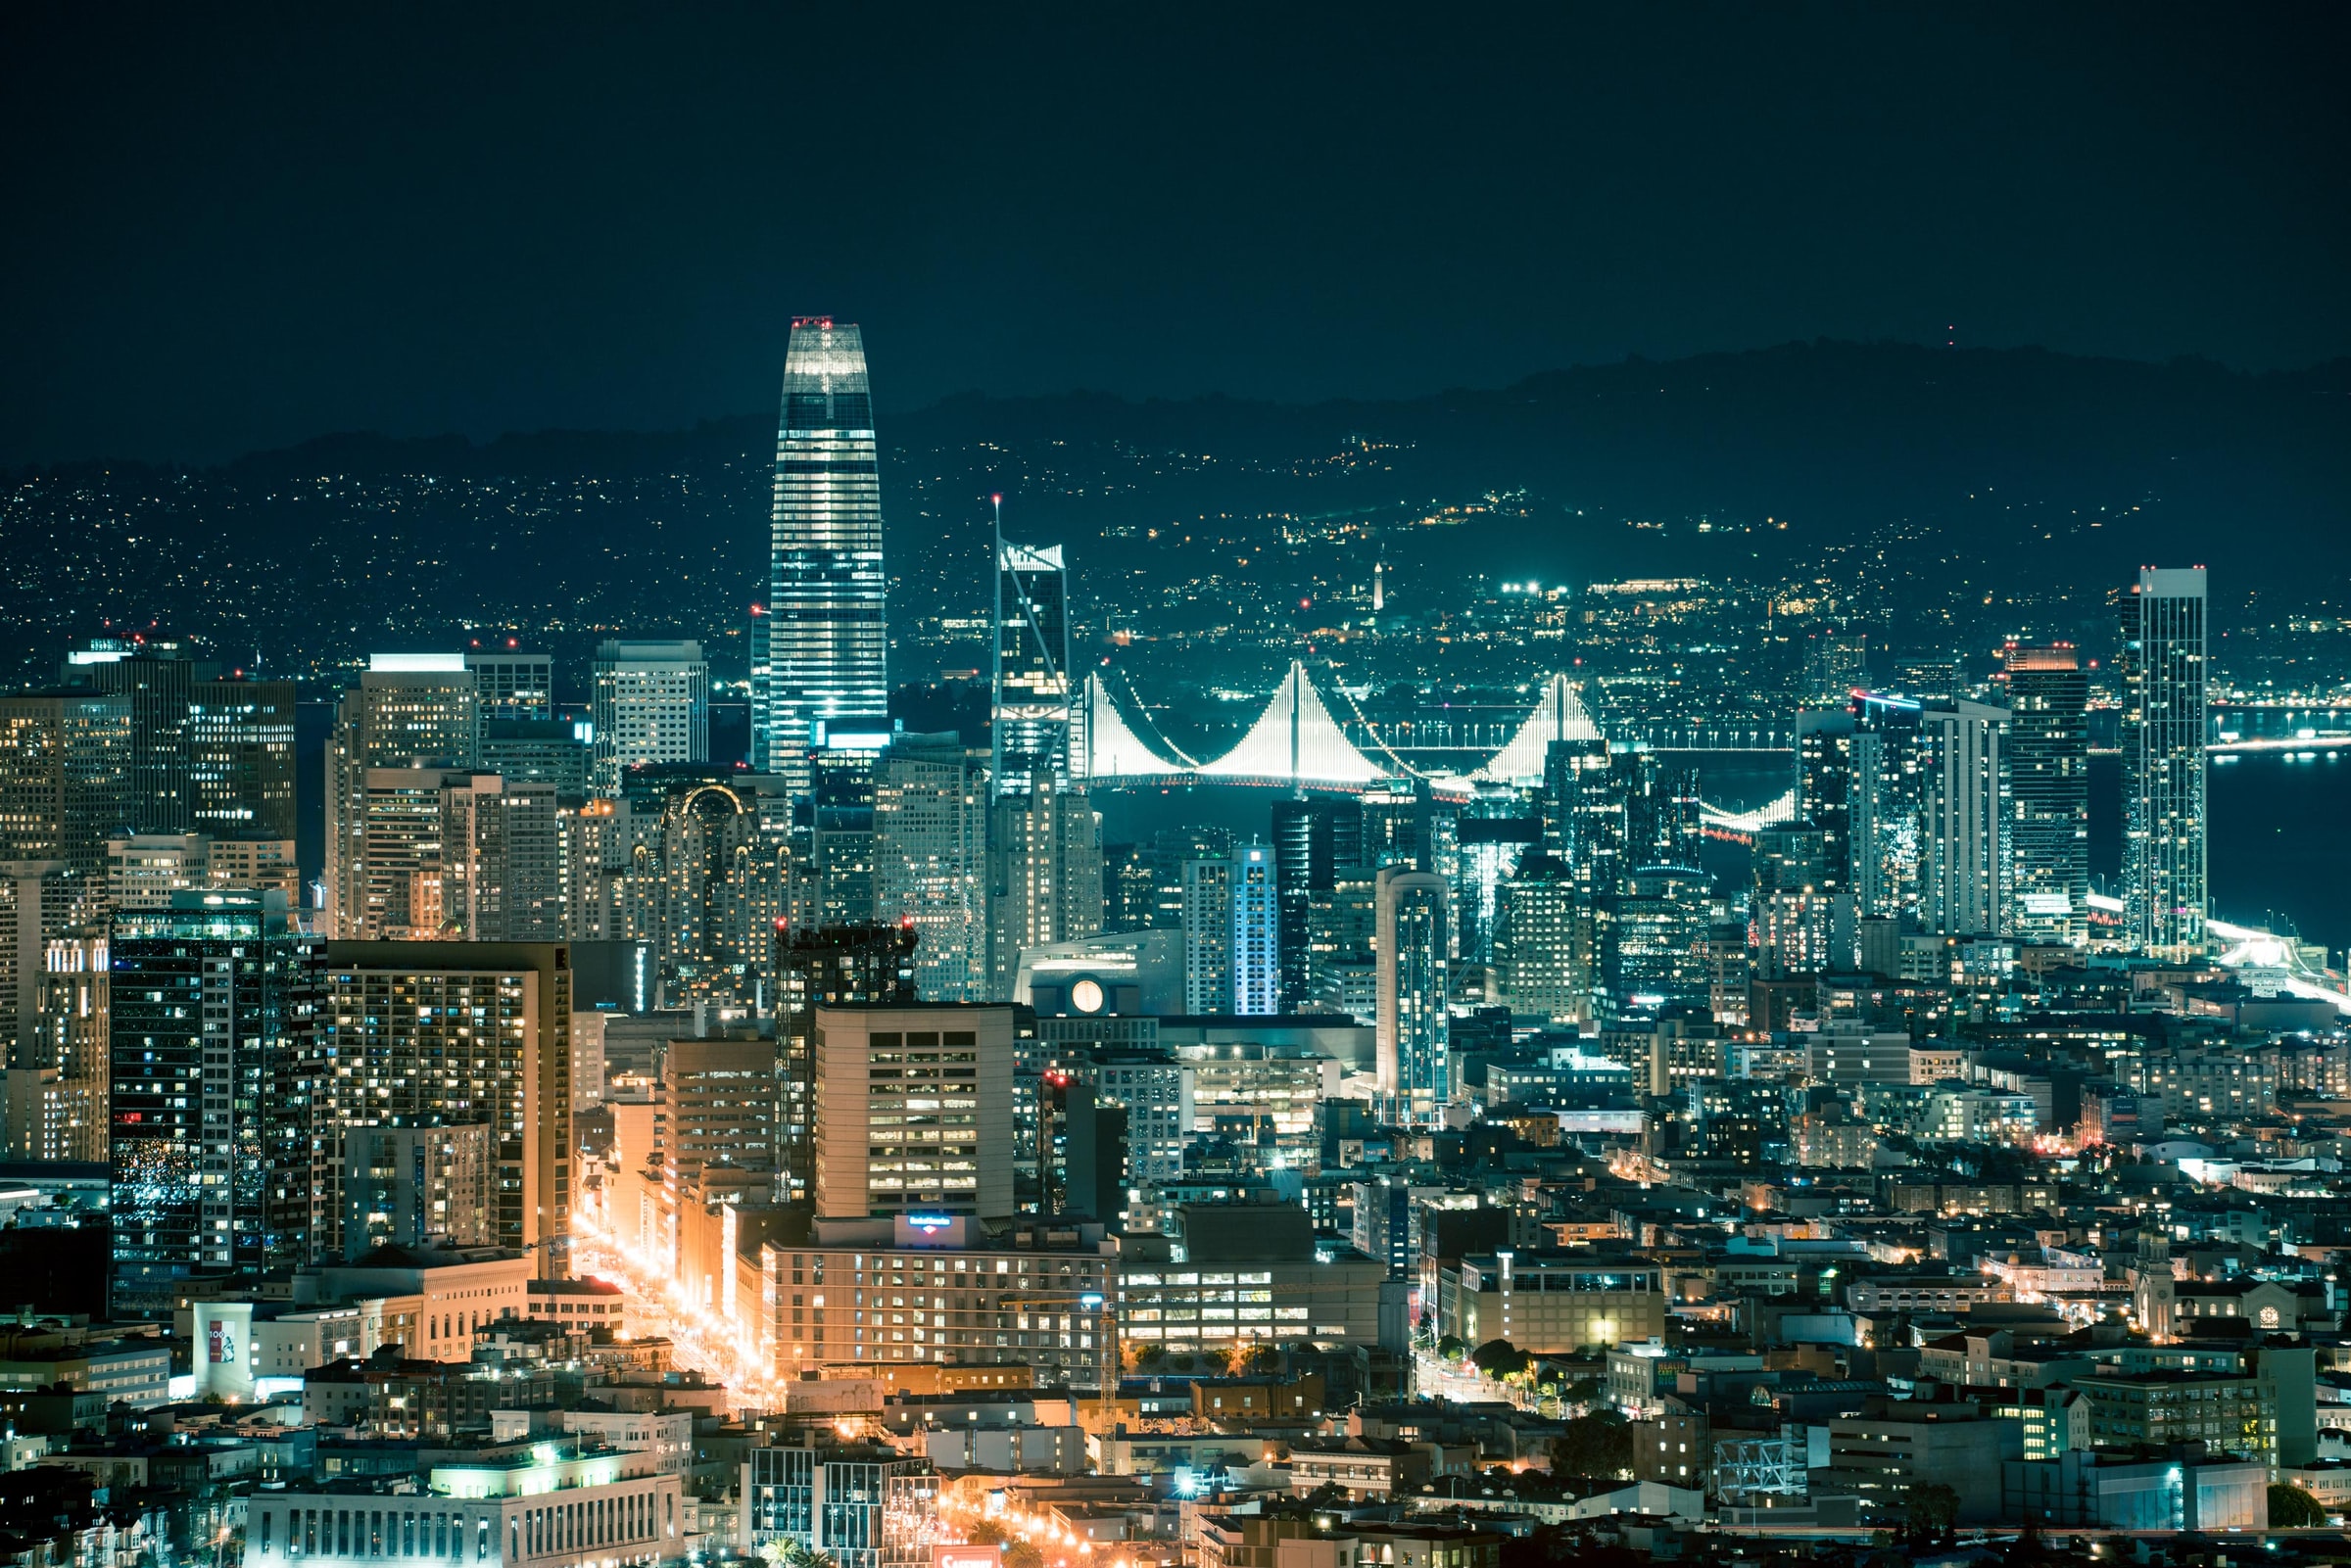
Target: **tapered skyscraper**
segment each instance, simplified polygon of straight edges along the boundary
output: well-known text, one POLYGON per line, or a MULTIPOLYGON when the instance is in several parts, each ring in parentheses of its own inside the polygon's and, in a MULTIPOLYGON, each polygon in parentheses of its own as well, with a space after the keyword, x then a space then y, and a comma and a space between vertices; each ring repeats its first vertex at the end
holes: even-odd
POLYGON ((839 736, 888 733, 886 589, 877 451, 867 369, 859 327, 815 316, 794 318, 785 375, 771 523, 771 585, 767 615, 767 689, 757 708, 765 722, 754 737, 754 766, 786 776, 796 794, 811 787, 810 751, 839 736))

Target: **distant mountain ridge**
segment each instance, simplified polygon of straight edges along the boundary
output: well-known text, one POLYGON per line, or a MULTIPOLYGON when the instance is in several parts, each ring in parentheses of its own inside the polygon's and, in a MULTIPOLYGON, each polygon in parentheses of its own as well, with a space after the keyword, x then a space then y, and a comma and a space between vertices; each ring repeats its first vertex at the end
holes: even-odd
MULTIPOLYGON (((2159 499, 2169 525, 2150 546, 2186 546, 2199 535, 2239 544, 2250 532, 2338 560, 2351 543, 2351 358, 2290 372, 2244 373, 2193 358, 2160 364, 2022 350, 1959 350, 1821 341, 1664 361, 1638 359, 1546 372, 1498 390, 1455 390, 1407 401, 1283 404, 1222 397, 1131 400, 1092 391, 1016 399, 969 393, 883 418, 885 444, 899 450, 1053 442, 1196 451, 1271 462, 1329 449, 1350 432, 1403 448, 1393 458, 1402 488, 1431 496, 1524 487, 1568 504, 1632 515, 1793 514, 1816 537, 1847 535, 1895 517, 1932 514, 1986 487, 2048 504, 2106 504, 2159 499)), ((455 436, 411 439, 341 433, 226 464, 234 475, 428 472, 478 478, 649 474, 769 461, 775 416, 760 411, 658 433, 553 431, 509 434, 478 445, 455 436)))

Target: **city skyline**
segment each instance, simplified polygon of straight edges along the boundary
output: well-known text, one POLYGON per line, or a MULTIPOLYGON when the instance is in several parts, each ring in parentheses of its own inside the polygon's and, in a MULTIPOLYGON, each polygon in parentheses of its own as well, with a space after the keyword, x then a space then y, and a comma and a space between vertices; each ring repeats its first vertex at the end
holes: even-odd
POLYGON ((65 461, 0 475, 0 1260, 18 1289, 0 1336, 0 1538, 44 1568, 1867 1568, 1889 1556, 2028 1568, 2123 1552, 2147 1568, 2328 1568, 2351 1533, 2351 356, 2340 293, 2327 15, 1530 13, 1017 14, 776 18, 722 9, 670 16, 351 16, 138 30, 90 86, 77 18, 11 18, 36 84, 0 100, 25 237, 0 262, 24 320, 1 337, 0 459, 102 438, 201 446, 344 414, 458 436, 331 435, 212 465, 65 461), (473 435, 556 408, 652 422, 736 399, 754 360, 765 410, 669 430, 473 435), (201 395, 159 405, 148 386, 220 333, 201 395), (403 113, 350 138, 393 74, 403 113))

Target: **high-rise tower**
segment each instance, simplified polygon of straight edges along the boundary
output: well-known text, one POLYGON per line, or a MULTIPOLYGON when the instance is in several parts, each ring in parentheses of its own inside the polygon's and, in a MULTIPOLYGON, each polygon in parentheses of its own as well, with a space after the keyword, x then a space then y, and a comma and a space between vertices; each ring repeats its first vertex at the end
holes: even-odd
POLYGON ((860 328, 822 316, 794 317, 785 372, 771 524, 771 585, 767 615, 767 691, 757 706, 768 727, 759 750, 769 770, 787 777, 796 794, 810 788, 809 752, 837 733, 888 732, 887 595, 876 438, 860 328))
POLYGON ((1027 792, 1040 770, 1066 778, 1073 686, 1070 675, 1067 580, 1061 546, 1035 546, 1004 543, 997 497, 995 636, 991 723, 994 787, 999 794, 1027 792))
POLYGON ((2031 941, 2081 944, 2087 936, 2088 790, 2086 676, 2075 648, 2063 642, 2042 646, 2008 645, 2003 657, 2012 712, 2009 751, 2012 804, 2014 933, 2031 941))
POLYGON ((2129 931, 2135 944, 2158 957, 2183 958, 2202 951, 2207 914, 2206 778, 2205 752, 2207 720, 2206 570, 2145 568, 2125 606, 2125 697, 2122 717, 2126 813, 2124 857, 2129 931))

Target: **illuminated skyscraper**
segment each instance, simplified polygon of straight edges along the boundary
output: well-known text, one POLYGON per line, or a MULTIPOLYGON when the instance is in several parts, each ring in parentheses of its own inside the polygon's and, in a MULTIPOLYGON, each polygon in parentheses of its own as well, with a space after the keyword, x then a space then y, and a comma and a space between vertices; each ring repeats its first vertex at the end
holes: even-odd
POLYGON ((2129 931, 2135 944, 2158 957, 2183 957, 2202 951, 2207 914, 2206 778, 2207 677, 2206 650, 2207 571, 2145 568, 2125 606, 2125 698, 2122 718, 2126 811, 2124 856, 2129 931))
POLYGON ((2067 643, 2037 647, 2010 645, 2004 653, 2012 718, 2009 753, 2012 804, 2014 933, 2030 941, 2080 944, 2087 935, 2088 790, 2085 674, 2076 650, 2067 643))
POLYGON ((1443 876, 1389 866, 1377 875, 1377 947, 1378 980, 1375 1043, 1379 1088, 1397 1121, 1431 1125, 1451 1097, 1448 1011, 1451 891, 1443 876))
POLYGON ((315 1036, 323 1001, 322 943, 292 930, 282 901, 255 893, 186 891, 173 896, 169 909, 118 914, 112 929, 112 1212, 118 1311, 164 1312, 191 1278, 262 1275, 307 1262, 315 1239, 313 1202, 317 1191, 315 1036))
POLYGON ((1072 686, 1069 669, 1067 579, 1061 546, 1029 546, 1002 542, 1000 520, 997 533, 996 635, 992 723, 994 753, 992 772, 998 793, 1026 793, 1039 770, 1067 776, 1072 686))
POLYGON ((1253 843, 1236 850, 1232 865, 1231 947, 1233 981, 1232 1012, 1237 1015, 1272 1015, 1279 1010, 1275 871, 1272 852, 1263 843, 1253 843))
POLYGON ((593 782, 599 795, 618 795, 622 774, 629 768, 650 764, 705 761, 708 757, 708 668, 697 641, 604 641, 598 647, 594 676, 593 713, 595 747, 593 782))
POLYGON ((771 588, 767 613, 767 693, 754 707, 765 716, 765 764, 802 793, 809 787, 808 752, 834 731, 888 732, 887 595, 876 437, 860 328, 822 315, 793 320, 785 375, 771 523, 771 588))
POLYGON ((2003 709, 1962 700, 1947 708, 1929 706, 1919 715, 1921 770, 1921 920, 1928 931, 1947 935, 2007 934, 2010 912, 2011 850, 2006 751, 2010 714, 2003 709))

